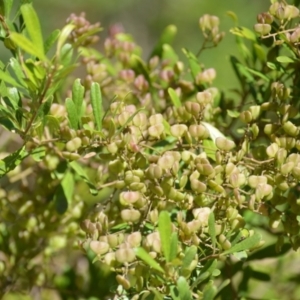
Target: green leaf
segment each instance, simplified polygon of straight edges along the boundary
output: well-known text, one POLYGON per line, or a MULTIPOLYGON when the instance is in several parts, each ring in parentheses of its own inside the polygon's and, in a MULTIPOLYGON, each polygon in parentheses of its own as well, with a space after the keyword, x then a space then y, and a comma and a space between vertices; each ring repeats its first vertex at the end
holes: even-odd
POLYGON ((180 99, 177 94, 175 90, 171 88, 168 88, 168 93, 172 102, 175 107, 180 107, 181 105, 181 103, 180 99))
POLYGON ((215 222, 215 218, 214 213, 212 210, 209 215, 208 222, 208 232, 211 238, 213 248, 213 252, 215 251, 216 243, 216 237, 215 222))
POLYGON ((84 87, 81 85, 80 80, 81 79, 76 79, 73 85, 72 92, 72 99, 75 105, 78 118, 80 123, 81 118, 82 114, 82 109, 84 94, 84 87))
POLYGON ((210 137, 211 138, 214 143, 215 141, 218 137, 225 137, 217 128, 210 124, 206 122, 201 122, 201 124, 205 126, 209 133, 210 137))
POLYGON ((173 41, 177 33, 177 27, 174 25, 168 25, 163 31, 159 39, 150 56, 150 57, 157 56, 161 58, 162 57, 163 49, 163 45, 166 44, 171 44, 173 41))
POLYGON ((71 32, 74 30, 75 26, 76 25, 71 24, 67 24, 62 30, 60 33, 57 44, 56 55, 58 57, 62 56, 61 55, 61 49, 68 38, 71 32))
POLYGON ((185 255, 183 259, 182 265, 182 269, 187 268, 188 268, 193 260, 194 260, 197 253, 197 247, 193 245, 189 247, 188 247, 185 252, 185 255))
POLYGON ((10 12, 13 5, 13 0, 0 0, 0 14, 4 16, 8 19, 9 19, 10 12))
POLYGON ((0 178, 1 178, 10 171, 14 170, 16 166, 17 166, 28 156, 28 152, 25 150, 25 146, 23 146, 23 147, 14 152, 2 159, 0 159, 0 178))
POLYGON ((176 258, 177 254, 178 246, 178 237, 176 232, 174 232, 171 234, 170 241, 170 256, 169 254, 170 261, 172 261, 176 258))
POLYGON ((162 60, 167 61, 169 66, 174 66, 174 65, 178 60, 178 56, 172 47, 168 44, 164 44, 162 47, 163 52, 162 55, 162 60))
POLYGON ((33 4, 23 4, 25 5, 21 5, 21 12, 24 19, 25 24, 31 40, 37 52, 41 54, 42 58, 44 55, 44 47, 42 34, 39 20, 37 15, 32 5, 33 4))
POLYGON ((85 182, 89 187, 92 195, 97 195, 98 193, 98 191, 93 183, 91 182, 83 168, 75 161, 71 162, 70 161, 69 165, 85 182))
POLYGON ((10 66, 14 72, 16 76, 16 77, 22 86, 27 87, 27 85, 24 80, 25 76, 21 66, 19 62, 15 58, 11 58, 9 61, 9 64, 10 66))
POLYGON ((13 33, 10 33, 10 37, 15 44, 29 54, 30 54, 42 60, 44 60, 46 59, 44 53, 40 51, 40 49, 35 46, 35 44, 28 39, 23 35, 15 32, 11 32, 13 33))
POLYGON ((252 248, 258 244, 261 240, 261 236, 259 233, 255 232, 253 235, 247 238, 239 243, 236 244, 229 249, 220 254, 223 255, 225 255, 241 251, 248 250, 252 248))
POLYGON ((179 296, 181 300, 191 300, 192 298, 191 290, 189 285, 184 277, 180 276, 177 281, 177 287, 179 292, 179 296))
POLYGON ((135 248, 135 250, 136 256, 143 260, 146 263, 151 267, 156 270, 160 272, 164 273, 164 271, 158 263, 146 252, 144 248, 140 247, 139 248, 135 248))
POLYGON ((252 41, 256 41, 256 37, 255 33, 251 30, 245 27, 239 26, 237 27, 233 27, 235 28, 230 29, 230 32, 235 35, 248 39, 252 41))
POLYGON ((142 59, 137 55, 136 54, 132 54, 130 58, 130 65, 131 69, 133 69, 137 75, 142 74, 151 86, 151 79, 150 79, 148 70, 146 65, 142 59))
POLYGON ((93 110, 94 117, 96 125, 96 129, 99 131, 101 131, 102 127, 102 120, 103 112, 102 101, 102 97, 100 87, 98 83, 93 82, 91 86, 91 92, 90 90, 91 96, 91 102, 93 110))
POLYGON ((240 116, 240 112, 239 111, 235 111, 227 109, 227 113, 230 117, 234 118, 238 118, 240 116))
POLYGON ((22 87, 18 82, 13 79, 13 77, 11 77, 11 75, 6 72, 5 72, 2 70, 0 70, 0 80, 4 80, 3 81, 8 83, 14 86, 15 87, 17 87, 22 88, 22 87))
POLYGON ((61 180, 61 185, 67 200, 69 205, 72 202, 73 198, 74 188, 74 184, 75 184, 73 176, 71 172, 67 172, 64 177, 62 181, 61 180))
POLYGON ((171 248, 170 239, 172 232, 172 225, 170 217, 168 212, 167 211, 163 211, 159 214, 158 225, 158 229, 160 237, 162 250, 165 258, 167 262, 170 262, 170 256, 171 248))
POLYGON ((227 280, 224 280, 218 288, 217 294, 221 292, 222 288, 223 289, 230 284, 231 280, 229 279, 225 279, 227 280))
POLYGON ((217 289, 214 285, 212 280, 210 280, 208 284, 205 287, 203 291, 203 298, 201 299, 206 300, 213 300, 217 293, 217 289))
POLYGON ((196 56, 191 52, 186 49, 182 49, 183 53, 184 53, 188 60, 192 75, 194 80, 195 80, 197 75, 202 71, 200 64, 196 56))
POLYGON ((66 212, 68 208, 68 201, 63 188, 61 184, 57 187, 54 197, 54 203, 56 210, 59 214, 62 214, 66 212))
MULTIPOLYGON (((149 290, 150 291, 154 294, 155 298, 152 300, 164 300, 164 298, 162 294, 157 290, 154 288, 150 287, 149 290)), ((145 298, 148 299, 148 298, 149 297, 145 298)))
POLYGON ((54 44, 60 35, 60 30, 56 29, 57 30, 54 30, 46 40, 44 43, 44 49, 45 53, 49 53, 48 52, 54 44))
POLYGON ((281 252, 276 252, 276 249, 275 244, 272 244, 268 246, 258 250, 253 253, 248 257, 248 261, 253 260, 259 260, 267 258, 275 258, 283 255, 292 249, 291 245, 286 243, 282 247, 281 252))
POLYGON ((279 56, 275 59, 279 62, 282 63, 292 63, 296 62, 291 58, 286 56, 279 56))
POLYGON ((226 13, 234 22, 236 26, 238 23, 238 18, 236 14, 232 11, 227 11, 226 13))
POLYGON ((40 147, 38 147, 34 149, 34 150, 30 152, 30 156, 37 162, 40 162, 46 155, 46 147, 42 146, 40 147))
POLYGON ((67 98, 65 102, 66 108, 68 115, 69 122, 72 129, 78 129, 78 117, 75 104, 74 103, 71 98, 67 98))

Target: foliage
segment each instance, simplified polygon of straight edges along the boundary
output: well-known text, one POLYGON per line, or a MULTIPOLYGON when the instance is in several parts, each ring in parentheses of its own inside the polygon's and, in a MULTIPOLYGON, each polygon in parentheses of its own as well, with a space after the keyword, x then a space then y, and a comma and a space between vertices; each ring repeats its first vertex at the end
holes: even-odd
POLYGON ((12 54, 8 64, 1 63, 0 78, 0 120, 2 131, 14 135, 14 145, 5 145, 0 162, 1 189, 0 262, 0 289, 2 294, 12 291, 38 293, 40 298, 54 290, 58 297, 72 299, 92 297, 114 299, 230 299, 253 298, 253 290, 249 288, 251 278, 264 282, 270 280, 270 274, 254 268, 250 261, 266 258, 277 258, 291 249, 297 251, 300 245, 299 226, 300 201, 299 196, 300 162, 299 117, 299 50, 300 30, 297 24, 298 8, 283 1, 272 1, 269 12, 259 14, 253 31, 238 25, 238 18, 232 11, 228 13, 236 25, 230 32, 235 35, 241 58, 231 57, 231 64, 241 85, 233 91, 239 96, 236 102, 212 85, 216 75, 214 68, 206 68, 199 60, 203 51, 219 44, 225 34, 219 30, 219 18, 205 14, 198 22, 205 39, 197 54, 183 48, 186 64, 180 60, 171 45, 177 30, 173 24, 167 27, 148 58, 144 61, 139 45, 118 26, 113 26, 103 44, 103 52, 94 47, 101 24, 90 24, 83 15, 70 15, 64 28, 54 31, 46 40, 41 32, 39 19, 30 1, 20 1, 16 12, 12 12, 13 0, 4 0, 0 3, 1 41, 12 54), (87 76, 73 80, 72 74, 84 66, 87 76), (95 197, 96 206, 90 209, 87 204, 88 192, 95 197), (233 278, 241 271, 243 276, 238 284, 233 278), (108 280, 108 284, 97 289, 100 280, 108 280))

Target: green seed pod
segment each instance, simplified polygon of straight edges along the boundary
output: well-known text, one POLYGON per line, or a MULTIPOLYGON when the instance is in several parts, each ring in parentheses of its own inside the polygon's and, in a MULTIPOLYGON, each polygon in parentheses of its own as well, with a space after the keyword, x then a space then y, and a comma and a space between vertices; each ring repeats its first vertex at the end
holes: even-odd
POLYGON ((183 124, 177 124, 172 126, 171 125, 170 131, 173 136, 177 138, 181 138, 187 130, 187 126, 183 124))
POLYGON ((141 112, 140 112, 134 116, 133 121, 133 125, 138 126, 136 127, 142 128, 142 129, 147 127, 148 123, 148 119, 145 113, 141 112))
POLYGON ((285 123, 284 122, 283 127, 284 131, 289 135, 293 137, 297 136, 299 133, 299 131, 298 127, 295 126, 292 122, 289 121, 285 123))
POLYGON ((112 154, 116 154, 117 153, 119 149, 116 143, 113 142, 109 144, 108 143, 107 148, 108 152, 112 154))
POLYGON ((296 142, 295 138, 289 137, 278 137, 275 139, 277 144, 281 147, 287 150, 290 150, 295 147, 296 143, 296 142))
POLYGON ((159 138, 162 134, 164 131, 164 125, 162 123, 158 123, 160 124, 153 125, 148 128, 148 132, 151 137, 155 138, 159 138))
POLYGON ((293 168, 292 171, 293 176, 297 179, 300 179, 300 166, 297 166, 293 168))
POLYGON ((110 253, 106 253, 103 258, 103 262, 107 265, 112 268, 114 268, 116 264, 115 252, 108 252, 110 253))
POLYGON ((256 139, 258 137, 259 133, 259 128, 257 124, 252 124, 251 129, 253 135, 253 139, 256 139))
POLYGON ((299 15, 299 10, 296 6, 292 5, 286 5, 284 8, 284 18, 290 20, 290 19, 297 18, 299 15))
POLYGON ((66 143, 66 150, 70 152, 74 152, 75 151, 81 147, 82 143, 81 139, 79 137, 75 137, 75 138, 66 143))
POLYGON ((135 191, 128 191, 120 193, 119 198, 119 200, 121 204, 126 206, 131 205, 138 201, 141 197, 141 194, 139 192, 135 191))
POLYGON ((202 175, 207 176, 211 175, 215 173, 214 168, 213 169, 212 165, 208 164, 198 164, 197 163, 196 168, 199 172, 202 175))
POLYGON ((189 126, 189 132, 191 136, 197 139, 205 139, 209 137, 209 133, 206 127, 201 124, 199 125, 194 124, 189 126))
POLYGON ((275 180, 276 186, 279 190, 283 191, 287 191, 289 188, 289 186, 287 182, 286 183, 286 178, 280 174, 278 174, 275 176, 275 180))
POLYGON ((272 28, 270 24, 262 24, 258 23, 254 25, 254 30, 262 36, 269 34, 272 28))
POLYGON ((215 191, 224 195, 225 196, 226 196, 226 192, 224 188, 216 182, 213 180, 209 180, 208 183, 209 187, 215 191))
POLYGON ((135 223, 139 221, 140 220, 141 214, 138 210, 132 209, 125 209, 121 211, 121 217, 124 222, 135 223))
POLYGON ((212 93, 208 91, 204 91, 202 92, 198 92, 196 96, 196 98, 197 102, 201 105, 206 106, 206 105, 211 103, 213 99, 212 94, 212 93))
POLYGON ((279 148, 278 144, 274 143, 271 144, 271 145, 267 147, 266 152, 268 156, 268 157, 273 158, 275 157, 279 149, 279 148))
POLYGON ((244 111, 240 114, 240 118, 244 123, 248 123, 247 124, 252 122, 253 116, 252 118, 252 114, 251 112, 247 110, 248 111, 244 111))
POLYGON ((155 164, 150 164, 149 167, 146 172, 148 178, 153 179, 158 179, 162 177, 163 173, 163 171, 161 167, 155 164))
POLYGON ((191 187, 192 190, 197 193, 201 193, 205 192, 207 188, 205 184, 204 183, 199 181, 199 180, 194 179, 190 181, 191 187))
POLYGON ((257 120, 260 115, 261 111, 261 107, 257 105, 255 106, 250 106, 249 109, 250 113, 251 111, 252 118, 253 120, 257 120))
POLYGON ((185 102, 184 106, 185 106, 186 111, 194 116, 198 116, 201 110, 201 108, 200 104, 190 101, 186 101, 188 102, 185 102))
POLYGON ((277 151, 276 156, 276 158, 275 156, 278 166, 280 166, 285 162, 287 155, 287 150, 282 148, 281 148, 277 151))
POLYGON ((65 106, 55 103, 52 103, 50 110, 50 114, 57 118, 62 118, 66 117, 66 110, 65 106))
POLYGON ((141 233, 138 231, 136 232, 134 232, 127 236, 126 240, 130 246, 130 247, 134 248, 135 247, 139 247, 141 245, 142 237, 141 233))
POLYGON ((270 135, 276 132, 278 129, 279 128, 278 125, 272 124, 266 124, 264 128, 264 132, 266 135, 270 135))
POLYGON ((274 20, 272 15, 268 13, 265 12, 263 13, 258 14, 257 19, 258 22, 260 23, 264 23, 269 24, 273 23, 274 20))
POLYGON ((90 244, 90 248, 94 253, 98 255, 102 255, 108 252, 109 248, 109 247, 108 243, 99 241, 91 241, 90 244))
POLYGON ((129 189, 133 191, 141 191, 145 188, 145 184, 141 182, 137 183, 139 182, 134 182, 129 185, 129 189))
POLYGON ((216 138, 215 142, 218 149, 229 152, 230 151, 235 147, 235 143, 234 142, 223 137, 220 137, 216 138))
POLYGON ((126 290, 128 290, 131 286, 129 280, 127 280, 124 276, 118 275, 116 277, 117 282, 126 290))
POLYGON ((248 180, 248 184, 250 187, 255 189, 259 184, 267 184, 267 177, 263 176, 259 176, 251 175, 248 180))
POLYGON ((110 161, 108 167, 109 172, 113 173, 114 174, 118 174, 122 172, 124 170, 125 166, 123 162, 118 159, 112 161, 110 161))
POLYGON ((296 29, 295 27, 295 31, 290 35, 290 41, 291 43, 295 43, 299 42, 300 38, 300 29, 298 26, 296 29))
POLYGON ((120 263, 129 263, 134 261, 136 257, 135 254, 134 250, 128 247, 124 248, 122 248, 118 249, 115 253, 116 260, 120 263))
POLYGON ((151 115, 149 118, 149 121, 150 125, 154 126, 155 125, 163 123, 164 118, 163 117, 161 114, 153 114, 155 115, 151 115))
POLYGON ((180 189, 184 189, 188 181, 188 176, 185 174, 184 174, 180 177, 179 184, 180 189))
POLYGON ((161 157, 159 158, 158 163, 157 163, 159 167, 160 167, 164 170, 167 170, 172 168, 175 162, 175 159, 173 155, 166 153, 161 157))
POLYGON ((280 168, 280 171, 282 175, 286 175, 290 173, 294 167, 295 166, 294 162, 287 162, 289 163, 282 164, 280 168))
POLYGON ((135 182, 139 183, 140 182, 140 178, 139 177, 134 175, 131 171, 129 171, 125 173, 125 175, 124 180, 127 185, 128 185, 135 182))
POLYGON ((227 250, 229 250, 231 248, 231 244, 229 240, 227 239, 225 235, 221 234, 218 239, 219 239, 219 242, 222 248, 222 249, 227 250))

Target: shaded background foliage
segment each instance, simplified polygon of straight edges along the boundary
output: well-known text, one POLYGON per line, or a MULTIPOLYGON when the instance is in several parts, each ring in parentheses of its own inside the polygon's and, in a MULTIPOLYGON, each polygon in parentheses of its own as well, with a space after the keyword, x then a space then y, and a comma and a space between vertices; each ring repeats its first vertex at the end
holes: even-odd
MULTIPOLYGON (((234 42, 234 37, 227 30, 233 25, 232 21, 225 13, 229 10, 233 11, 239 16, 240 24, 246 27, 252 27, 258 13, 267 10, 270 1, 231 0, 227 1, 199 1, 187 0, 175 1, 171 0, 165 1, 140 1, 136 0, 108 1, 88 0, 84 1, 34 1, 35 8, 39 14, 43 30, 46 36, 54 29, 62 27, 71 12, 78 13, 85 11, 88 19, 92 22, 100 21, 104 29, 102 36, 106 35, 109 25, 116 23, 120 23, 124 26, 125 30, 133 35, 137 42, 143 49, 143 56, 147 57, 152 46, 165 26, 172 24, 178 26, 178 34, 173 47, 180 53, 180 49, 184 46, 196 53, 201 44, 202 37, 198 28, 198 19, 202 14, 207 13, 219 16, 221 21, 221 29, 227 33, 224 40, 218 48, 203 52, 201 59, 206 67, 214 67, 218 74, 215 84, 221 90, 228 90, 235 87, 236 82, 229 61, 229 54, 238 55, 234 42)), ((296 261, 300 259, 296 253, 282 257, 276 261, 269 258, 271 249, 255 257, 260 260, 265 254, 266 260, 257 262, 254 256, 253 260, 246 264, 243 271, 246 275, 251 273, 256 280, 247 281, 241 274, 237 274, 236 281, 240 281, 240 289, 255 290, 253 296, 257 299, 297 299, 297 286, 299 282, 299 273, 295 269, 296 261)), ((85 270, 89 269, 89 275, 92 279, 86 285, 82 283, 83 293, 87 297, 98 296, 90 299, 101 299, 101 294, 106 288, 106 278, 99 273, 99 269, 83 258, 73 257, 68 261, 63 253, 58 260, 64 270, 63 274, 56 278, 58 289, 61 289, 61 299, 74 299, 68 294, 73 287, 78 286, 78 279, 75 275, 76 269, 80 269, 81 278, 84 282, 85 270)), ((256 219, 250 214, 248 220, 254 226, 263 227, 265 219, 261 218, 256 219)), ((60 298, 57 294, 50 293, 42 296, 46 299, 60 298)), ((7 295, 5 299, 22 299, 20 295, 16 296, 7 295)), ((274 242, 272 238, 262 231, 269 244, 274 242)), ((0 55, 5 57, 5 51, 0 55)), ((34 292, 30 293, 34 298, 34 292)))

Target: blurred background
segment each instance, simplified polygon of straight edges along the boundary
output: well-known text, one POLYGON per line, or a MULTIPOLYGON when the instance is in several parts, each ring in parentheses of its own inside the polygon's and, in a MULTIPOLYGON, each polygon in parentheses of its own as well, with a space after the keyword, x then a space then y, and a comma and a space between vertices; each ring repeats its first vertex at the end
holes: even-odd
POLYGON ((101 22, 103 29, 101 35, 103 40, 107 34, 108 27, 118 22, 122 24, 126 32, 132 34, 136 41, 143 49, 143 56, 147 57, 163 29, 168 25, 173 24, 177 26, 178 30, 177 37, 174 42, 174 46, 181 58, 184 60, 181 49, 184 47, 196 53, 200 47, 203 39, 198 24, 199 18, 204 14, 211 14, 220 17, 220 29, 227 33, 222 43, 216 48, 204 51, 201 57, 202 63, 207 67, 214 67, 217 71, 217 78, 214 85, 222 90, 234 87, 236 82, 231 69, 229 61, 229 55, 238 55, 235 45, 235 38, 228 30, 235 25, 233 21, 227 14, 226 11, 232 11, 236 13, 239 19, 239 26, 252 27, 256 19, 257 14, 267 10, 270 4, 269 0, 177 0, 73 0, 56 0, 48 1, 34 0, 34 5, 41 19, 42 28, 46 36, 52 31, 63 26, 68 16, 72 13, 86 12, 87 19, 92 23, 101 22))

